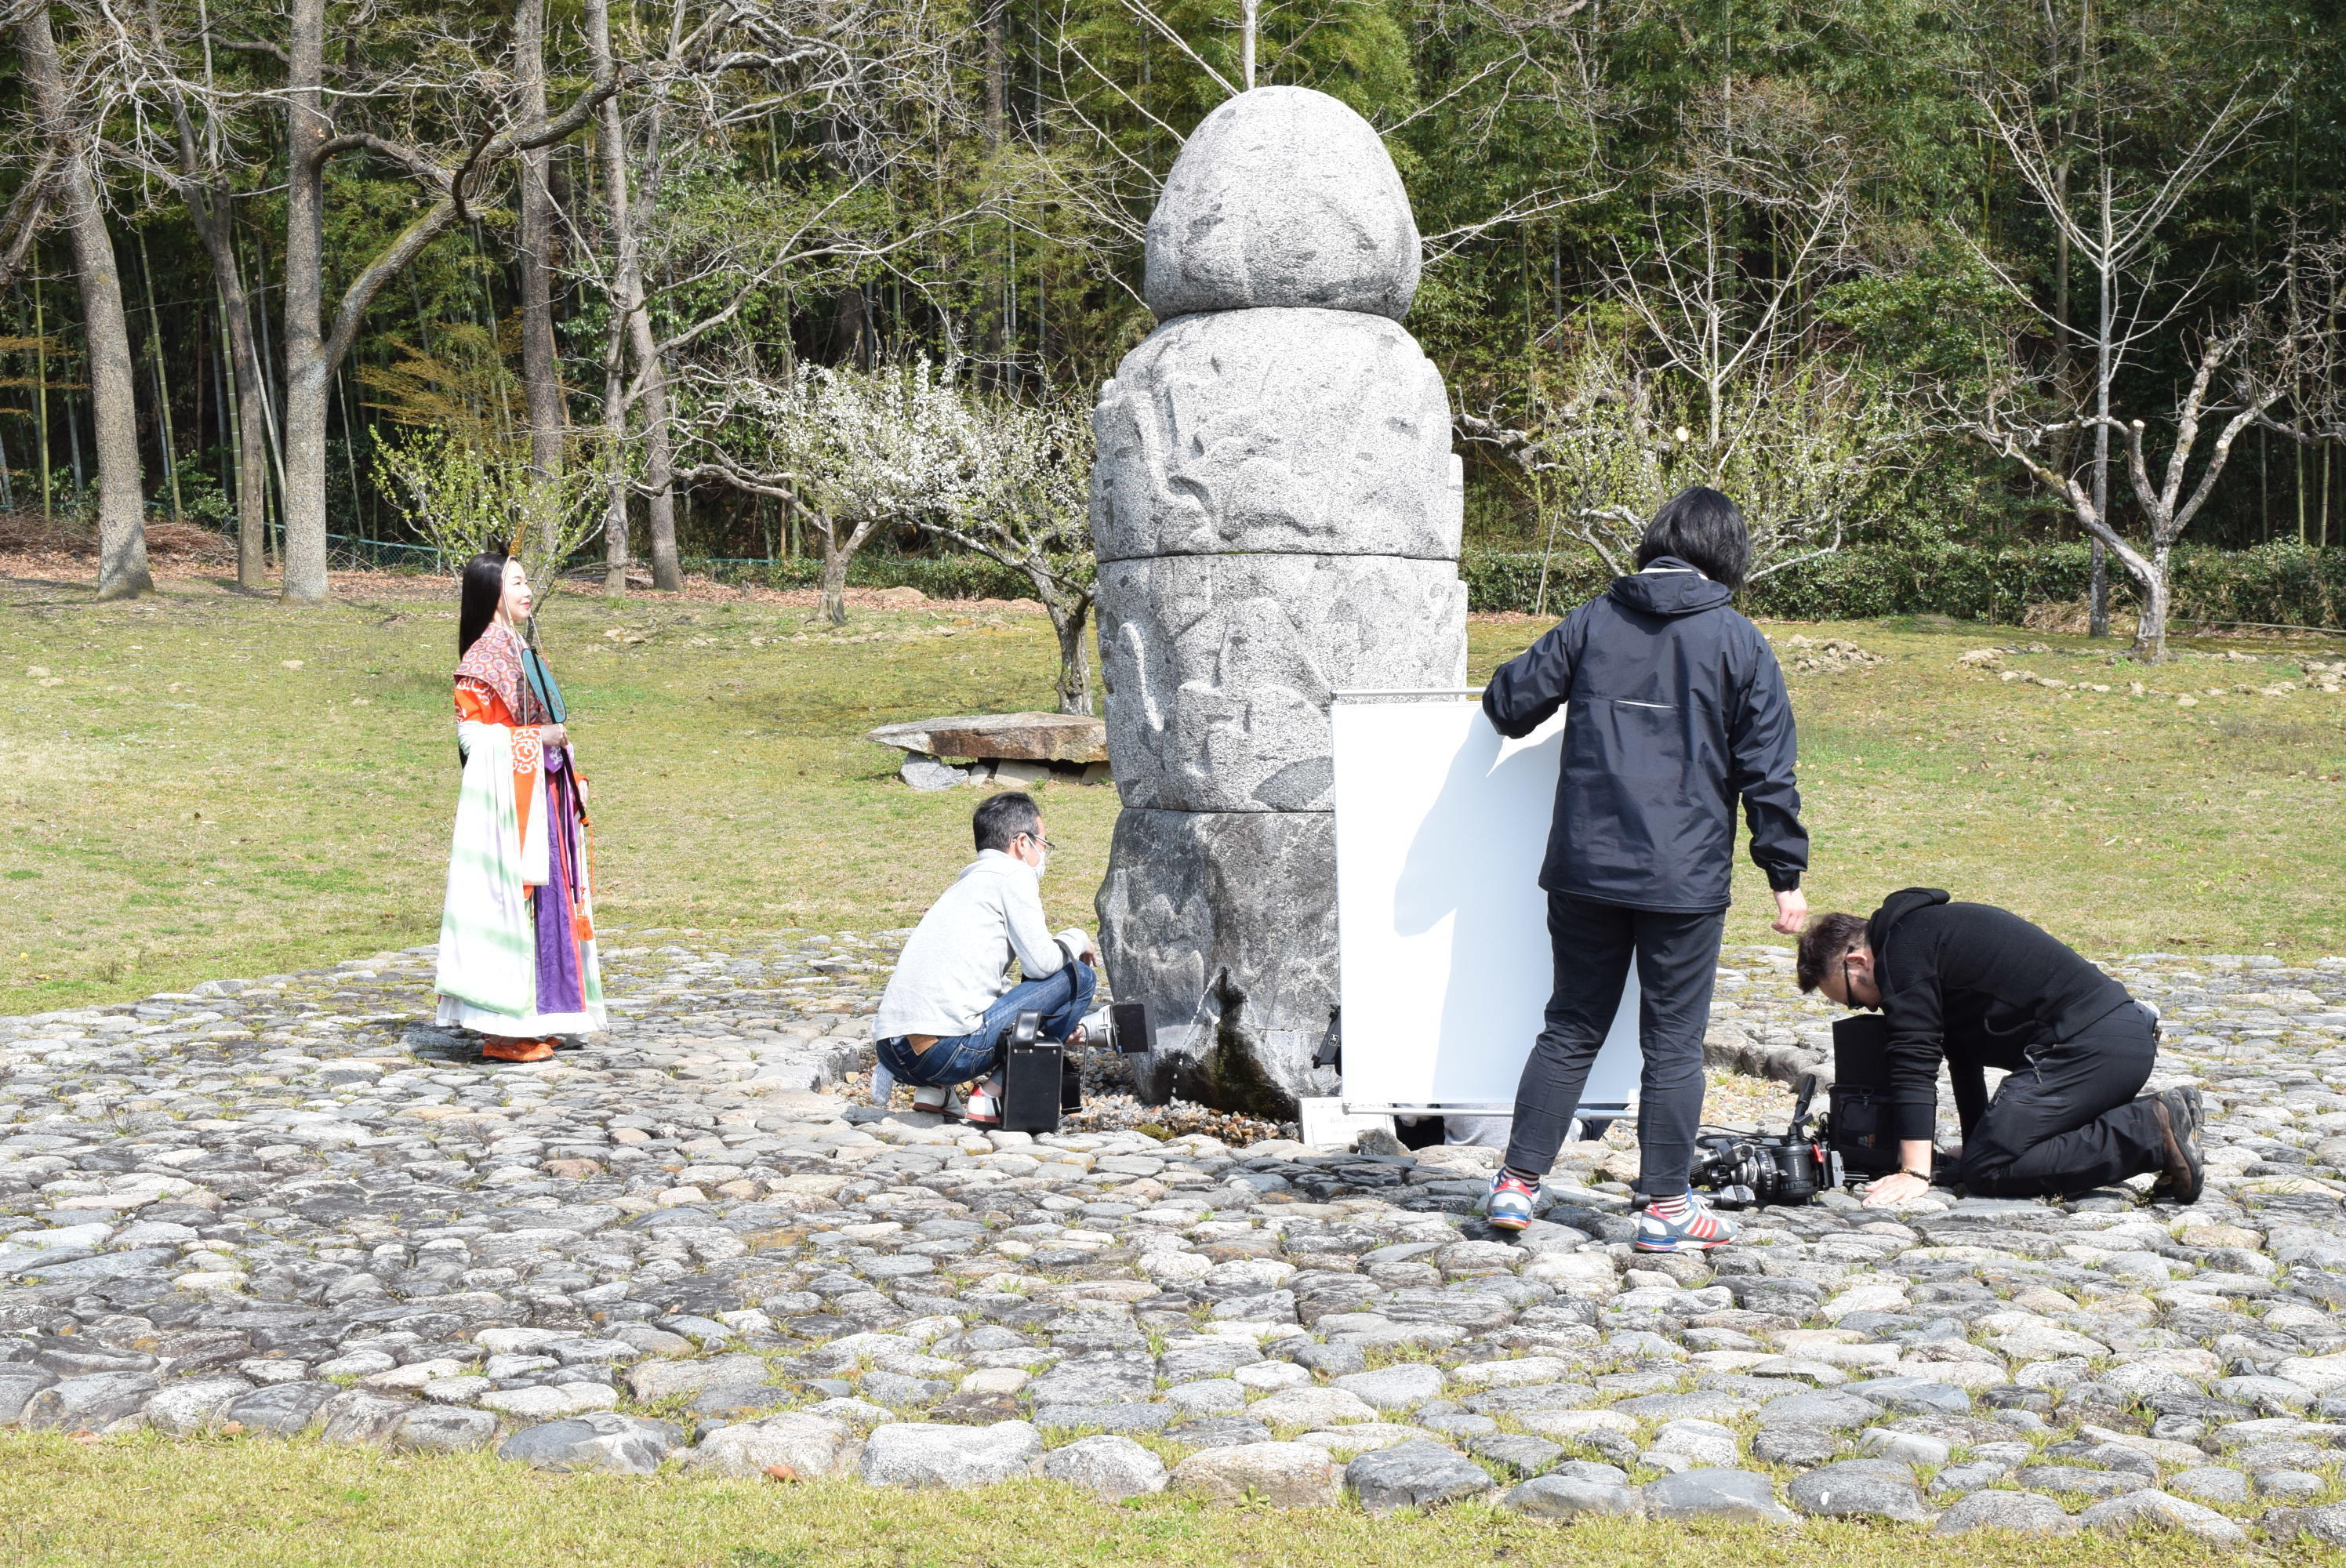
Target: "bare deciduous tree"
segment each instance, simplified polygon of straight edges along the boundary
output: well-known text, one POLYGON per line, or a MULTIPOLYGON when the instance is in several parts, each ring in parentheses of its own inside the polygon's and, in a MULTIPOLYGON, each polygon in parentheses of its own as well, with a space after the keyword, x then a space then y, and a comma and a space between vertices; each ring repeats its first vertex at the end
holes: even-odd
MULTIPOLYGON (((2094 513, 2108 514, 2112 391, 2133 345, 2166 326, 2188 290, 2163 312, 2152 307, 2161 228, 2203 178, 2247 140, 2257 123, 2276 110, 2279 97, 2257 101, 2238 91, 2204 124, 2198 137, 2166 171, 2144 182, 2118 173, 2110 106, 2096 100, 2087 115, 2064 117, 2053 138, 2025 85, 2007 82, 1979 94, 1978 100, 1991 131, 2055 226, 2064 269, 2073 252, 2096 272, 2097 296, 2093 326, 2079 330, 2067 320, 2066 310, 2038 311, 2065 346, 2079 341, 2093 356, 2093 417, 2076 422, 2076 428, 2090 431, 2094 447, 2090 481, 2094 513), (2082 207, 2073 191, 2072 170, 2080 155, 2095 168, 2082 207), (2083 148, 2070 144, 2082 134, 2083 148)), ((2109 635, 2104 541, 2096 535, 2089 630, 2096 637, 2109 635)), ((2031 295, 1998 267, 1998 274, 2025 300, 2031 295)), ((2086 77, 2087 90, 2100 94, 2096 74, 2086 77)))
POLYGON ((98 469, 99 598, 109 600, 153 592, 145 539, 143 476, 138 445, 134 373, 117 265, 96 172, 97 128, 89 120, 93 98, 67 80, 46 4, 34 0, 17 11, 15 28, 36 136, 54 148, 53 199, 70 237, 82 307, 98 469))
POLYGON ((1606 291, 1631 331, 1606 331, 1606 312, 1588 311, 1556 337, 1570 347, 1518 419, 1461 412, 1457 428, 1523 475, 1550 542, 1567 525, 1616 573, 1627 567, 1647 519, 1668 495, 1694 483, 1723 489, 1743 508, 1752 530, 1751 582, 1831 553, 1916 462, 1926 433, 1903 384, 1872 373, 1844 344, 1821 338, 1803 303, 1825 282, 1850 271, 1851 172, 1847 145, 1817 126, 1810 105, 1771 105, 1746 94, 1737 122, 1715 103, 1684 167, 1667 178, 1631 241, 1618 243, 1606 291))
POLYGON ((2298 380, 2298 361, 2310 346, 2262 308, 2258 308, 2207 336, 2174 405, 2172 436, 2165 462, 2155 476, 2147 452, 2147 422, 2095 412, 2051 423, 2033 422, 2025 411, 2049 390, 2014 380, 1971 428, 1991 449, 2024 466, 2043 487, 2060 497, 2078 524, 2116 557, 2136 584, 2141 605, 2131 657, 2147 663, 2165 660, 2170 601, 2170 560, 2174 547, 2202 510, 2222 473, 2239 434, 2260 424, 2299 440, 2303 433, 2273 416, 2298 380), (2062 435, 2088 427, 2124 440, 2132 497, 2144 516, 2147 539, 2139 545, 2116 528, 2095 484, 2090 459, 2082 473, 2056 469, 2046 455, 2062 435))

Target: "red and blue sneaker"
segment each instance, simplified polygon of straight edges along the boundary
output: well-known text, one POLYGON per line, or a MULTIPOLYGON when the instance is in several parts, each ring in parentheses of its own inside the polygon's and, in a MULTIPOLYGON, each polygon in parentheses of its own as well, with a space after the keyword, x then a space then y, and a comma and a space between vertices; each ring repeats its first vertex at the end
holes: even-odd
POLYGON ((1698 1195, 1688 1192, 1653 1200, 1639 1217, 1633 1247, 1636 1251, 1649 1253, 1680 1253, 1705 1252, 1731 1245, 1738 1236, 1733 1225, 1712 1213, 1698 1195))
POLYGON ((1537 1193, 1536 1185, 1503 1167, 1494 1177, 1486 1200, 1485 1218, 1493 1227, 1522 1231, 1532 1223, 1537 1193))

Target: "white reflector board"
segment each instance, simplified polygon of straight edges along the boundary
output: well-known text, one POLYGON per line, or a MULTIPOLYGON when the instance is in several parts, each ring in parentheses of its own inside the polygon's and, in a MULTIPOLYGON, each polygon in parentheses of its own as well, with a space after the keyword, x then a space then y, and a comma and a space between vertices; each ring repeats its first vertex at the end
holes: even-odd
MULTIPOLYGON (((1553 979, 1545 893, 1536 884, 1552 815, 1564 725, 1562 713, 1524 740, 1504 740, 1483 717, 1475 693, 1338 693, 1332 711, 1343 1086, 1347 1110, 1511 1114, 1523 1064, 1540 1029, 1553 979)), ((1619 1010, 1581 1098, 1582 1115, 1618 1115, 1636 1098, 1641 1059, 1637 1038, 1637 989, 1633 967, 1619 1010)))

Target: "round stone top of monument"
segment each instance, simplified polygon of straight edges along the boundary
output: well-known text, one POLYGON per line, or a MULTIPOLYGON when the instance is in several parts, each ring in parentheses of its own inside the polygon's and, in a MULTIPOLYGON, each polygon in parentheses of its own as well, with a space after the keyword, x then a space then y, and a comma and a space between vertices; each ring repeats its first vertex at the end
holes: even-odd
POLYGON ((1300 87, 1270 86, 1224 101, 1198 124, 1178 158, 1147 229, 1145 293, 1159 320, 1197 312, 1268 307, 1319 308, 1369 312, 1401 320, 1409 309, 1421 276, 1420 238, 1400 176, 1375 129, 1357 113, 1329 95, 1300 87))

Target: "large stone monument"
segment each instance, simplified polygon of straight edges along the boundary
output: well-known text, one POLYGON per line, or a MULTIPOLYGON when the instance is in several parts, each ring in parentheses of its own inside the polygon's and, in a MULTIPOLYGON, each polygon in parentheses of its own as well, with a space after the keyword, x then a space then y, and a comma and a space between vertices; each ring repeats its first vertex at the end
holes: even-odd
POLYGON ((1229 1106, 1290 1114, 1297 1097, 1333 1090, 1334 1074, 1311 1065, 1338 998, 1329 698, 1334 690, 1454 687, 1464 684, 1465 588, 1457 576, 1464 497, 1442 378, 1401 323, 1420 280, 1420 239, 1398 174, 1373 128, 1338 100, 1308 89, 1266 87, 1229 99, 1203 119, 1178 157, 1147 231, 1146 297, 1160 326, 1124 360, 1097 399, 1092 506, 1109 748, 1123 805, 1098 904, 1105 961, 1117 998, 1149 1003, 1157 1028, 1145 1087, 1229 1106))

